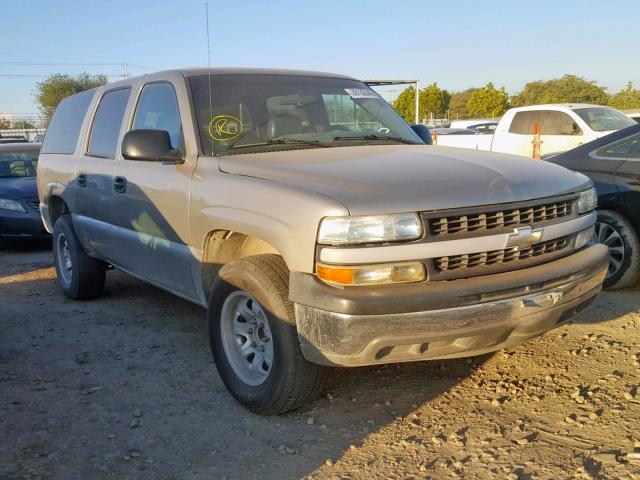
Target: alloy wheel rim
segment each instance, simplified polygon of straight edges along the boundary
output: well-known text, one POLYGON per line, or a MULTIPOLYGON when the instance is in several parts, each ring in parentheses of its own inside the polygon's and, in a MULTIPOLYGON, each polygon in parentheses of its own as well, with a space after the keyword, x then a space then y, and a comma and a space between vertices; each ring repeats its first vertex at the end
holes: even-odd
POLYGON ((604 244, 609 249, 609 268, 607 274, 607 278, 610 278, 618 273, 622 267, 626 255, 624 243, 622 236, 612 225, 602 222, 596 222, 595 229, 594 239, 596 242, 604 244))
POLYGON ((60 234, 58 238, 57 247, 58 251, 57 253, 59 270, 65 284, 67 284, 71 282, 73 266, 69 247, 68 242, 64 234, 60 234))
POLYGON ((256 299, 246 292, 238 290, 231 293, 224 301, 221 312, 221 339, 226 357, 234 373, 245 383, 252 386, 259 386, 267 380, 272 367, 274 354, 273 339, 268 319, 264 310, 256 299))

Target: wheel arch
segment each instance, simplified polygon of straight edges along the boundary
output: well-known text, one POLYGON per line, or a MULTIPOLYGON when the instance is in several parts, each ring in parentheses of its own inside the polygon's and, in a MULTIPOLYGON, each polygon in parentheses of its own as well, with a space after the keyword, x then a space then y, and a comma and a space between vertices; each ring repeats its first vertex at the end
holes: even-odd
POLYGON ((202 290, 207 298, 218 272, 223 265, 232 261, 251 256, 266 254, 275 254, 281 256, 286 261, 281 251, 269 242, 256 236, 234 231, 222 229, 217 229, 209 232, 205 237, 200 265, 200 278, 202 290))

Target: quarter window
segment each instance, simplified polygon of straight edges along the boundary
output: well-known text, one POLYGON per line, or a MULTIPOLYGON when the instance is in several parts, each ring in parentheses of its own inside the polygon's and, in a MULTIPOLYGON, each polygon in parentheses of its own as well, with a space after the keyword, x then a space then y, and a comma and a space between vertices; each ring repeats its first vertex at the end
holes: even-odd
POLYGON ((133 129, 144 129, 163 130, 169 133, 172 148, 178 149, 180 146, 182 133, 180 116, 176 94, 172 85, 168 83, 155 83, 146 85, 143 89, 139 99, 135 114, 133 125, 133 129))
POLYGON ((88 91, 65 98, 56 109, 52 117, 48 126, 42 148, 41 153, 46 154, 74 154, 80 131, 89 105, 96 91, 88 91))
POLYGON ((115 157, 119 136, 125 110, 130 94, 130 88, 125 88, 111 91, 104 94, 99 103, 92 126, 88 151, 88 155, 104 158, 114 159, 115 157))

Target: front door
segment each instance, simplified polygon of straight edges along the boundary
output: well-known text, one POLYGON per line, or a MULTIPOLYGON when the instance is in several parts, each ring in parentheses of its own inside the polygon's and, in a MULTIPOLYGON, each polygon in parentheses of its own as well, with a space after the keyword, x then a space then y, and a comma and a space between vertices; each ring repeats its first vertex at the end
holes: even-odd
MULTIPOLYGON (((120 237, 123 250, 120 255, 119 266, 173 292, 192 298, 196 295, 191 274, 192 253, 188 246, 189 238, 189 190, 192 174, 195 168, 195 157, 191 157, 181 164, 165 164, 161 162, 119 159, 114 178, 120 184, 114 194, 120 237)), ((175 88, 171 83, 163 81, 145 84, 140 91, 129 130, 146 129, 163 130, 169 133, 173 147, 185 152, 185 143, 182 137, 182 121, 175 88)))

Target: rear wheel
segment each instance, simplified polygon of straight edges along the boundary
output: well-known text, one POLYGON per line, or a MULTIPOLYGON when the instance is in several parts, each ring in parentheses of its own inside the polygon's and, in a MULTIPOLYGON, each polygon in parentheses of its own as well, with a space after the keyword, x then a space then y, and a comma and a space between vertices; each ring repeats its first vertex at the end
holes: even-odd
POLYGON ((230 262, 222 267, 212 289, 208 311, 210 339, 213 356, 221 378, 234 397, 248 409, 260 414, 280 414, 297 408, 317 397, 322 391, 328 369, 307 361, 302 354, 297 333, 293 304, 288 298, 288 286, 289 272, 282 258, 276 255, 259 255, 230 262))
POLYGON ((52 243, 55 269, 57 273, 58 282, 65 296, 73 300, 82 300, 97 297, 102 293, 105 281, 106 271, 106 264, 87 255, 82 248, 76 235, 69 217, 65 215, 59 218, 55 223, 52 243))
POLYGON ((604 283, 604 287, 615 289, 630 287, 636 284, 640 278, 640 242, 633 226, 621 215, 616 212, 602 209, 598 214, 598 218, 595 227, 595 240, 605 245, 609 250, 609 269, 604 283))

